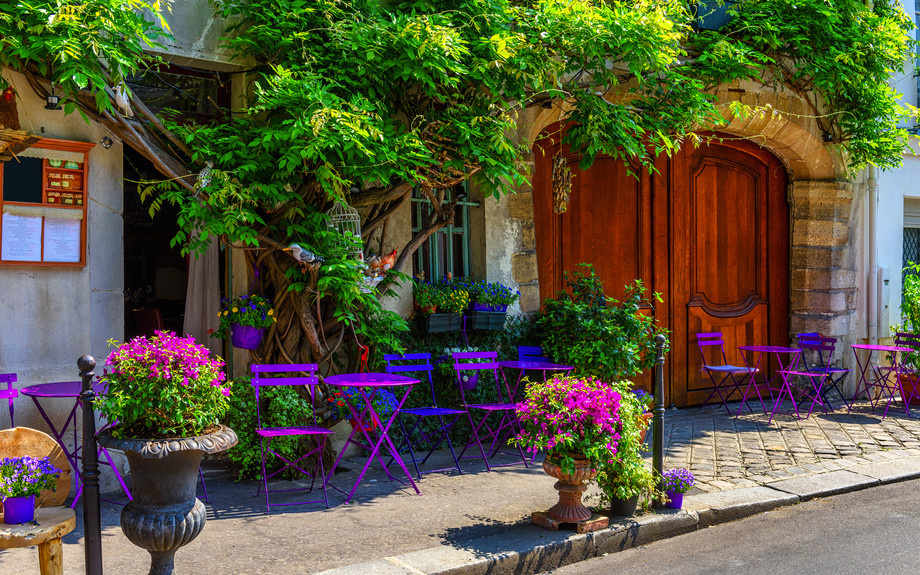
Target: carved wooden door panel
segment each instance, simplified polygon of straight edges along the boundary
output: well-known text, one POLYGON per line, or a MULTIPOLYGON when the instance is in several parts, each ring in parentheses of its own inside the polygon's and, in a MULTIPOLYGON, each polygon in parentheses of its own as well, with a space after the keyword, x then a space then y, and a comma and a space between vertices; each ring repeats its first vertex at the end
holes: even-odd
MULTIPOLYGON (((785 170, 772 154, 745 142, 729 145, 712 145, 684 151, 675 159, 671 181, 672 259, 672 400, 679 405, 702 403, 711 392, 711 380, 699 371, 702 361, 695 337, 697 332, 722 332, 729 363, 743 365, 738 345, 788 345, 788 244, 788 212, 785 170)), ((714 357, 706 360, 721 362, 714 357)))

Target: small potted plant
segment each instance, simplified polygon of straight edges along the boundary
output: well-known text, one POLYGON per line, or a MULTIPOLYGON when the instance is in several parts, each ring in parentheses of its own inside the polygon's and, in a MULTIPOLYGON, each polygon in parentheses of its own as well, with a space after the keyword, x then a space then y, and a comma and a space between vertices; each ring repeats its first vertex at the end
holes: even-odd
POLYGON ((276 320, 270 299, 256 295, 244 295, 231 299, 225 299, 221 301, 222 309, 219 313, 220 323, 218 329, 210 336, 225 339, 229 335, 233 346, 239 348, 253 350, 257 349, 261 343, 266 328, 270 327, 276 320))
POLYGON ((460 331, 462 327, 462 317, 461 313, 467 306, 469 302, 469 293, 462 284, 453 282, 445 278, 443 281, 431 284, 431 289, 433 290, 432 301, 436 304, 438 312, 425 315, 417 315, 416 319, 420 332, 429 333, 453 331, 460 331))
MULTIPOLYGON (((592 377, 582 378, 557 375, 545 382, 526 381, 526 398, 516 409, 522 428, 513 441, 530 452, 543 449, 547 454, 542 466, 547 474, 559 480, 555 487, 559 492, 559 502, 545 513, 535 513, 532 518, 533 522, 545 527, 557 527, 559 523, 581 523, 592 519, 592 512, 582 504, 582 494, 587 489, 586 483, 595 477, 600 466, 614 461, 619 449, 619 439, 621 395, 618 391, 592 377)), ((606 527, 606 522, 592 523, 588 530, 606 527)))
POLYGON ((437 304, 440 294, 436 287, 431 285, 431 283, 417 278, 413 283, 413 288, 414 310, 424 315, 429 315, 437 311, 437 304))
POLYGON ((645 426, 641 431, 640 442, 644 443, 649 425, 653 416, 652 412, 652 408, 654 401, 654 396, 642 389, 636 389, 632 391, 639 403, 640 409, 642 409, 642 417, 645 421, 645 426))
POLYGON ((203 455, 223 451, 237 444, 235 432, 219 423, 228 409, 231 384, 224 379, 223 360, 210 358, 208 349, 195 343, 193 336, 180 337, 170 331, 156 331, 152 338, 139 337, 116 347, 108 356, 102 381, 106 389, 95 405, 108 421, 118 424, 98 434, 98 443, 104 447, 123 451, 128 459, 133 483, 133 498, 121 512, 121 528, 131 542, 150 551, 152 559, 151 573, 172 573, 175 550, 195 539, 206 523, 206 507, 195 498, 198 468, 203 455))
POLYGON ((469 309, 466 313, 467 317, 467 328, 472 329, 503 330, 507 308, 519 299, 521 293, 498 282, 475 281, 469 280, 466 285, 470 295, 470 302, 469 309))
POLYGON ((35 503, 36 497, 44 490, 56 490, 56 480, 62 471, 51 464, 48 457, 40 459, 28 456, 5 458, 0 461, 0 494, 3 504, 4 524, 17 524, 26 523, 34 520, 35 503))
POLYGON ((666 507, 674 509, 682 509, 683 495, 695 486, 695 479, 692 473, 688 469, 680 468, 675 469, 671 469, 663 473, 663 489, 667 495, 666 507))
POLYGON ((608 509, 612 515, 625 516, 633 515, 640 503, 644 509, 650 508, 653 500, 663 498, 657 488, 657 480, 652 470, 646 463, 642 454, 643 437, 648 425, 648 420, 643 417, 645 403, 634 393, 629 392, 631 382, 624 380, 610 384, 612 388, 621 392, 619 436, 618 451, 613 459, 601 463, 597 477, 597 482, 601 492, 601 506, 608 509))

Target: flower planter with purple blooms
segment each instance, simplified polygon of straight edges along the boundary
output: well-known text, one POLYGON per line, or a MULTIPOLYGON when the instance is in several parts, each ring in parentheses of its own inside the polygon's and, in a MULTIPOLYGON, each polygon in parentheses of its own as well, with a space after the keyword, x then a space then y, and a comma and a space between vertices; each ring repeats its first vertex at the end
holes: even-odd
POLYGON ((9 524, 18 524, 30 522, 34 519, 35 502, 36 496, 45 490, 55 491, 56 487, 56 481, 61 471, 52 465, 48 457, 40 459, 28 456, 5 458, 0 461, 0 497, 3 501, 4 523, 9 524))
POLYGON ((688 469, 680 468, 669 470, 663 473, 663 487, 668 497, 668 501, 664 506, 674 509, 681 509, 682 505, 683 495, 695 486, 695 479, 692 473, 688 469))
POLYGON ((244 295, 231 299, 221 299, 222 309, 218 312, 219 324, 217 330, 209 330, 210 337, 225 339, 230 336, 232 345, 237 348, 253 350, 257 349, 261 343, 264 331, 277 321, 270 299, 256 295, 244 295))

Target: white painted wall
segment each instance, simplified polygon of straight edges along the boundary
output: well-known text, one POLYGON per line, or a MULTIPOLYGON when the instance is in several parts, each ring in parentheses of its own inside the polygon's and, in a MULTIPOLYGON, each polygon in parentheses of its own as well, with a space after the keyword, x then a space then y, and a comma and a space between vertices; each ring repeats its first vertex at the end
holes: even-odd
MULTIPOLYGON (((83 268, 54 268, 24 265, 0 267, 0 373, 17 373, 19 388, 40 383, 78 380, 77 358, 89 352, 97 358, 97 374, 101 371, 107 351, 107 339, 123 339, 124 306, 123 293, 123 232, 122 143, 101 126, 84 122, 78 114, 64 115, 63 111, 44 110, 44 101, 35 96, 22 76, 4 70, 4 77, 11 80, 21 98, 17 101, 22 129, 44 137, 97 143, 106 135, 114 141, 109 150, 98 144, 89 152, 87 248, 87 266, 83 268)), ((29 397, 20 396, 15 403, 17 425, 50 431, 29 397)), ((45 399, 41 405, 58 426, 63 423, 74 401, 63 399, 45 399)), ((103 467, 103 491, 111 487, 107 468, 103 467)), ((7 416, 4 404, 0 409, 0 419, 6 427, 7 416)))

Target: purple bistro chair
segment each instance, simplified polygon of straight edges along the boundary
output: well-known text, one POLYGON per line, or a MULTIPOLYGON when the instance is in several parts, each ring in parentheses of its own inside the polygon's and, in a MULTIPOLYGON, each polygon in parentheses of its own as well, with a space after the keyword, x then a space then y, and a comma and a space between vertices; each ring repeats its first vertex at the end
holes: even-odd
MULTIPOLYGON (((906 378, 910 383, 905 387, 902 383, 903 400, 908 404, 920 398, 920 373, 904 362, 901 371, 901 377, 906 378)), ((920 354, 920 334, 900 332, 895 335, 894 346, 913 349, 915 351, 905 354, 904 361, 909 356, 916 354, 920 354)), ((888 370, 893 371, 894 367, 889 367, 888 370)))
MULTIPOLYGON (((785 372, 786 376, 799 376, 809 380, 813 389, 813 394, 806 391, 802 391, 805 400, 811 397, 812 401, 806 418, 810 416, 816 404, 820 404, 825 413, 829 413, 827 406, 827 392, 824 388, 829 378, 841 371, 837 368, 831 368, 831 362, 837 338, 828 338, 820 337, 809 334, 800 334, 798 347, 802 350, 796 365, 785 372), (806 361, 804 366, 801 359, 807 351, 814 351, 819 358, 820 365, 809 365, 806 361)), ((845 374, 850 370, 842 370, 845 374)), ((838 393, 843 396, 838 387, 838 393)))
POLYGON ((315 485, 317 475, 301 468, 301 461, 310 456, 316 454, 320 472, 324 498, 316 500, 281 503, 275 503, 276 506, 325 502, 328 509, 327 479, 322 458, 327 438, 333 431, 317 425, 315 412, 311 411, 312 425, 285 427, 262 427, 259 405, 259 391, 260 387, 302 385, 308 388, 311 399, 315 399, 318 379, 315 373, 318 369, 317 364, 271 364, 267 365, 252 365, 251 370, 254 374, 250 384, 254 387, 257 418, 256 433, 259 437, 262 454, 262 479, 256 497, 264 488, 268 515, 271 506, 269 494, 274 493, 305 491, 311 493, 315 485), (273 437, 304 436, 315 436, 317 443, 316 447, 295 461, 291 461, 270 448, 273 437), (301 488, 278 490, 269 490, 268 480, 288 468, 293 468, 311 478, 310 488, 301 488), (266 459, 270 453, 286 464, 269 476, 266 469, 266 459), (267 377, 263 374, 295 373, 308 372, 308 376, 267 377))
POLYGON ((544 354, 543 348, 539 346, 518 346, 518 361, 529 361, 545 363, 551 363, 549 359, 544 354))
POLYGON ((841 387, 843 381, 851 370, 831 366, 832 357, 838 339, 831 337, 826 338, 817 332, 797 333, 798 346, 802 351, 802 361, 798 367, 799 370, 818 373, 825 372, 827 376, 821 389, 821 398, 825 405, 831 404, 828 395, 834 390, 849 409, 849 403, 841 387), (830 346, 829 352, 821 346, 830 346), (828 355, 825 361, 825 351, 828 355), (808 355, 808 351, 814 352, 808 355), (811 361, 807 360, 811 355, 811 361))
POLYGON ((699 408, 704 407, 716 394, 728 413, 732 414, 726 403, 736 391, 741 391, 740 388, 745 379, 754 377, 760 371, 757 367, 735 366, 728 363, 721 332, 710 332, 706 333, 697 333, 697 341, 701 355, 702 361, 701 371, 706 372, 713 385, 714 389, 699 408), (708 365, 705 348, 718 346, 721 357, 721 365, 708 365), (724 390, 727 395, 722 395, 724 390), (739 380, 736 376, 741 376, 739 380), (731 383, 727 383, 730 378, 731 383))
POLYGON ((18 395, 18 391, 13 385, 17 380, 17 375, 12 373, 8 374, 0 374, 0 384, 6 383, 6 389, 0 388, 0 400, 5 399, 7 400, 10 419, 10 426, 11 428, 15 427, 14 418, 14 400, 18 395))
MULTIPOLYGON (((472 444, 476 442, 488 472, 493 467, 516 465, 517 462, 490 466, 488 460, 500 453, 511 455, 515 454, 501 450, 503 440, 520 429, 518 417, 515 412, 516 404, 504 401, 498 374, 497 352, 453 352, 454 366, 457 376, 457 382, 472 430, 471 436, 461 453, 459 459, 463 459, 463 455, 472 444), (469 403, 465 395, 477 387, 480 372, 491 369, 499 399, 498 403, 469 403), (493 428, 488 423, 489 416, 494 413, 500 414, 500 419, 497 426, 493 428), (490 455, 486 455, 482 441, 491 438, 490 455), (477 425, 473 417, 473 410, 484 413, 477 425), (484 429, 488 432, 481 436, 479 430, 484 429), (462 372, 474 372, 469 375, 462 372)), ((523 451, 518 445, 517 452, 526 468, 529 464, 523 451)), ((510 399, 510 390, 506 387, 506 393, 510 399)))
POLYGON ((387 363, 386 372, 392 374, 396 373, 423 372, 428 376, 432 406, 401 409, 398 414, 398 421, 404 437, 404 441, 397 451, 407 447, 419 480, 423 479, 422 474, 456 469, 462 475, 459 460, 455 452, 448 433, 466 411, 449 408, 441 408, 437 404, 432 375, 431 353, 401 354, 387 354, 383 357, 387 363), (456 465, 455 467, 421 472, 420 466, 425 464, 432 454, 446 439, 448 445, 456 465), (425 433, 418 429, 426 417, 437 417, 441 426, 435 432, 425 433), (413 446, 425 441, 432 446, 428 453, 422 461, 418 462, 414 453, 413 446), (403 415, 417 416, 416 422, 407 434, 403 421, 403 415), (421 437, 417 440, 411 440, 417 430, 421 437), (448 417, 448 424, 444 420, 444 416, 448 417))

